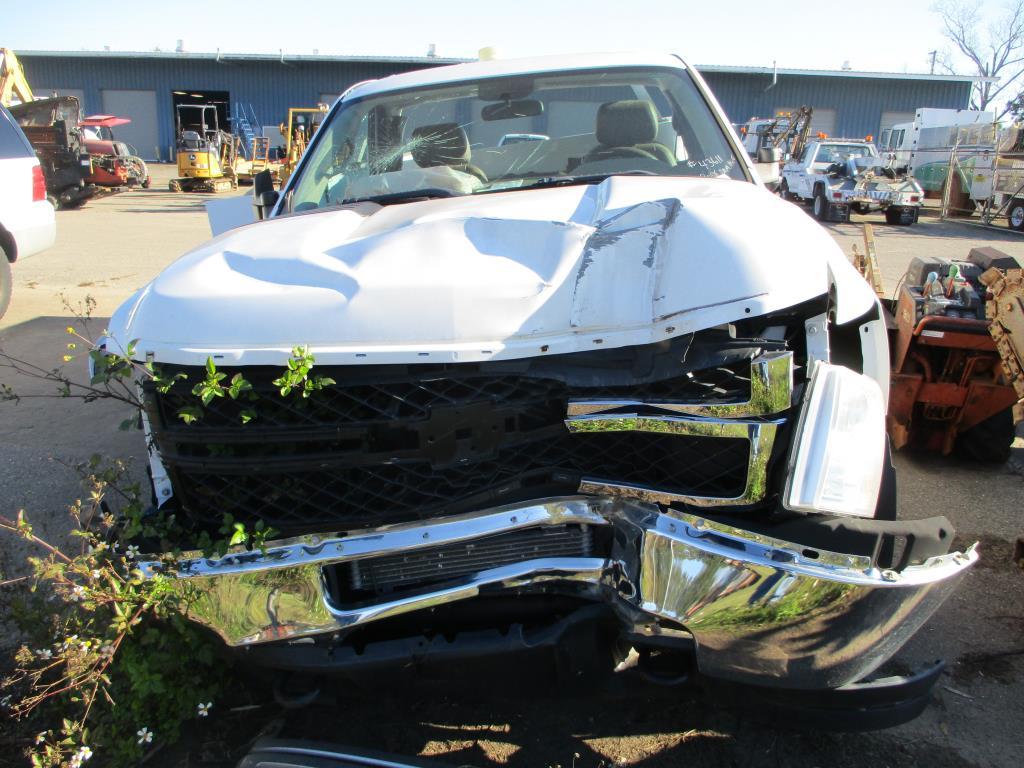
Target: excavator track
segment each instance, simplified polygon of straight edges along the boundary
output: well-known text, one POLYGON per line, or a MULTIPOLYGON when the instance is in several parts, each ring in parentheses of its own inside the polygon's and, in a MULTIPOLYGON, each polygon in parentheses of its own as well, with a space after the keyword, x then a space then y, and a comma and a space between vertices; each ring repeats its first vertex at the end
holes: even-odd
POLYGON ((993 266, 980 276, 980 280, 990 291, 991 297, 986 303, 986 317, 990 320, 989 331, 995 342, 1005 371, 1019 398, 1024 399, 1024 272, 1020 269, 1001 270, 993 266))

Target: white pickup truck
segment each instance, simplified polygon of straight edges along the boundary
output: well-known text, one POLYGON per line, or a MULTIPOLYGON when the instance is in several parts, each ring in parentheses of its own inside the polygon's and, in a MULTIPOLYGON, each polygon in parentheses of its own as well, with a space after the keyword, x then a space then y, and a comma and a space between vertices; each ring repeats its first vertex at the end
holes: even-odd
POLYGON ((766 189, 700 75, 673 55, 621 54, 478 62, 403 74, 355 86, 339 98, 280 194, 256 178, 261 221, 227 231, 178 260, 113 314, 105 344, 160 367, 172 388, 143 383, 155 500, 198 533, 218 529, 226 512, 246 524, 262 521, 280 533, 260 549, 216 557, 168 555, 140 563, 146 576, 170 578, 197 596, 193 615, 254 664, 301 673, 313 688, 330 675, 379 690, 385 670, 436 680, 448 675, 500 692, 532 675, 563 689, 633 674, 667 685, 744 686, 744 701, 794 702, 802 725, 811 709, 844 728, 866 711, 903 721, 922 709, 942 665, 913 676, 860 685, 920 627, 978 557, 974 550, 951 554, 952 527, 947 519, 898 521, 884 424, 889 374, 887 332, 878 300, 826 231, 766 189), (223 396, 198 405, 192 388, 205 377, 207 360, 226 376, 241 374, 251 385, 251 424, 240 419, 241 402, 223 396), (325 384, 306 399, 273 384, 297 345, 308 345, 325 384), (544 136, 541 140, 502 142, 512 133, 544 136))
POLYGON ((783 198, 798 202, 812 202, 814 217, 820 221, 848 221, 851 209, 859 214, 883 209, 887 223, 909 225, 916 223, 924 195, 922 189, 914 179, 897 173, 880 157, 872 142, 860 140, 834 139, 818 139, 807 143, 802 152, 783 166, 779 191, 783 198))

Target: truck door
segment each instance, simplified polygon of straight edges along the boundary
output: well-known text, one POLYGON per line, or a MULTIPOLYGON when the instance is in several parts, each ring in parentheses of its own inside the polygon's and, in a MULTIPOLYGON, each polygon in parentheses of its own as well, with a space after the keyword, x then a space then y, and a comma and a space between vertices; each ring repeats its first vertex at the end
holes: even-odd
POLYGON ((810 177, 810 169, 814 155, 818 145, 812 143, 805 147, 795 170, 795 175, 788 181, 791 190, 801 197, 809 199, 812 195, 812 187, 810 177))

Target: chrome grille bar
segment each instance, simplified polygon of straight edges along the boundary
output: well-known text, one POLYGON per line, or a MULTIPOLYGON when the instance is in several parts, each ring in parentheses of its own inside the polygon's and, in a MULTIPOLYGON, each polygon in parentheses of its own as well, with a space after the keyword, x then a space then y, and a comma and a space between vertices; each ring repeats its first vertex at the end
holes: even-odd
POLYGON ((627 399, 571 400, 568 405, 567 416, 574 417, 642 407, 664 412, 722 418, 746 418, 775 415, 790 408, 793 385, 793 356, 791 351, 765 353, 751 360, 750 386, 751 392, 748 400, 740 402, 717 403, 701 402, 649 402, 627 399))

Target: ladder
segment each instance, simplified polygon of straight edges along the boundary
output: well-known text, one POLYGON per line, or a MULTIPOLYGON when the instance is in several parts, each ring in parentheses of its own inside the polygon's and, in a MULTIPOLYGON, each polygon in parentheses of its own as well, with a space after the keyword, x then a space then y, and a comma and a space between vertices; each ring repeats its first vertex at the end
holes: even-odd
POLYGON ((251 104, 247 105, 239 102, 232 102, 232 125, 233 131, 241 140, 242 155, 248 160, 252 161, 256 159, 251 153, 254 146, 254 142, 261 137, 262 127, 257 119, 251 104))
POLYGON ((267 168, 269 164, 269 157, 270 141, 269 137, 261 136, 254 136, 250 147, 251 155, 251 173, 254 174, 267 168))

